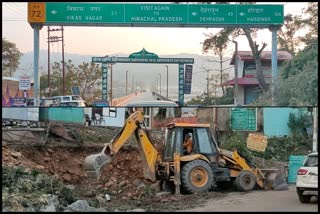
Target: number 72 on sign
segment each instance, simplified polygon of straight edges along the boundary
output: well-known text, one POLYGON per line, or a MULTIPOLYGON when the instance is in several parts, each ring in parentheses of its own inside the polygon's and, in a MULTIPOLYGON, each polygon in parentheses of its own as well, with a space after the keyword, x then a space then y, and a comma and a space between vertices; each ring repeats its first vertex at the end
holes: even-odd
POLYGON ((46 21, 46 11, 45 9, 46 3, 43 2, 31 3, 32 2, 28 3, 28 22, 31 23, 45 23, 46 21))

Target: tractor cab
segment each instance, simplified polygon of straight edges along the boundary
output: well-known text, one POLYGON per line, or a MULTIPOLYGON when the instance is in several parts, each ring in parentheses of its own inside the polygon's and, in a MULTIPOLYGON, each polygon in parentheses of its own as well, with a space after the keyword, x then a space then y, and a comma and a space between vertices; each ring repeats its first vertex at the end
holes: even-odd
POLYGON ((200 154, 208 158, 212 162, 216 162, 217 157, 219 152, 217 144, 211 133, 209 124, 201 124, 179 123, 171 123, 166 126, 167 130, 166 132, 165 147, 163 157, 165 161, 173 161, 174 155, 175 154, 182 156, 186 156, 196 154, 200 154), (184 143, 187 143, 188 145, 185 146, 184 147, 184 143))

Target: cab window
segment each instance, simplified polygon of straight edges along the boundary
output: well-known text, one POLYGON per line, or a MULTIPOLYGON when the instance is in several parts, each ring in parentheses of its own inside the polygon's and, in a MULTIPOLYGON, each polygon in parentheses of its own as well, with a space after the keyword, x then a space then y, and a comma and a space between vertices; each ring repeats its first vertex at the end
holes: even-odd
POLYGON ((198 128, 197 131, 197 137, 198 147, 199 153, 206 154, 212 154, 217 152, 213 152, 211 142, 206 128, 198 128))
POLYGON ((168 131, 167 140, 165 146, 165 148, 164 152, 165 150, 164 157, 165 159, 169 159, 169 160, 173 159, 174 148, 176 136, 176 133, 174 129, 172 129, 168 131))

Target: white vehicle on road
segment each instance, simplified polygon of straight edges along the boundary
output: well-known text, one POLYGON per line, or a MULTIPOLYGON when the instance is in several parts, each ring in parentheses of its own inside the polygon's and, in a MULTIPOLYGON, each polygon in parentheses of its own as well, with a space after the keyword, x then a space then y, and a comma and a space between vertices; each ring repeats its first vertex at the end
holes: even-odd
POLYGON ((299 199, 301 203, 309 203, 312 196, 317 196, 318 198, 318 154, 317 152, 313 152, 308 155, 304 161, 303 166, 299 168, 297 172, 296 189, 299 199))

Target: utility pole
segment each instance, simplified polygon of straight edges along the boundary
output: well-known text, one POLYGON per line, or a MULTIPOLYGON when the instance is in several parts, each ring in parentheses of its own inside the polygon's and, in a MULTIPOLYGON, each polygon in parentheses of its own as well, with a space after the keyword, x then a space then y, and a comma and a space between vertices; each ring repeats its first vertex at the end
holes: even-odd
POLYGON ((110 73, 111 71, 110 78, 111 79, 110 86, 110 103, 112 106, 112 98, 113 100, 112 93, 112 82, 113 82, 112 78, 113 74, 112 76, 113 72, 112 66, 113 67, 112 65, 114 64, 110 64, 110 73))
POLYGON ((160 96, 161 94, 161 73, 158 73, 158 74, 160 77, 160 96))
POLYGON ((50 36, 50 26, 48 26, 48 81, 47 79, 48 84, 47 82, 48 88, 48 97, 51 97, 51 93, 50 80, 50 44, 49 40, 50 36))
POLYGON ((168 67, 169 66, 165 65, 167 73, 167 85, 166 96, 168 99, 168 67))
POLYGON ((127 80, 128 76, 128 70, 126 70, 126 96, 127 94, 127 88, 128 84, 127 80))
POLYGON ((318 109, 317 107, 313 107, 313 146, 312 148, 313 152, 317 152, 318 150, 318 145, 317 147, 318 141, 318 109))
POLYGON ((48 46, 48 81, 49 93, 51 97, 50 80, 50 59, 50 47, 49 49, 50 43, 59 42, 61 41, 62 43, 62 61, 63 79, 63 90, 62 94, 65 95, 65 76, 64 55, 64 51, 63 26, 60 27, 62 28, 50 29, 48 26, 48 40, 47 38, 48 46), (50 36, 50 32, 54 32, 52 31, 60 31, 62 32, 62 36, 58 37, 59 36, 50 36))
POLYGON ((232 41, 234 44, 235 42, 235 63, 234 67, 235 73, 235 83, 234 98, 234 105, 237 106, 238 104, 238 43, 236 41, 232 41))
POLYGON ((65 70, 64 55, 64 36, 63 32, 64 32, 63 26, 61 26, 62 36, 62 62, 63 78, 63 95, 66 95, 66 81, 65 70))

